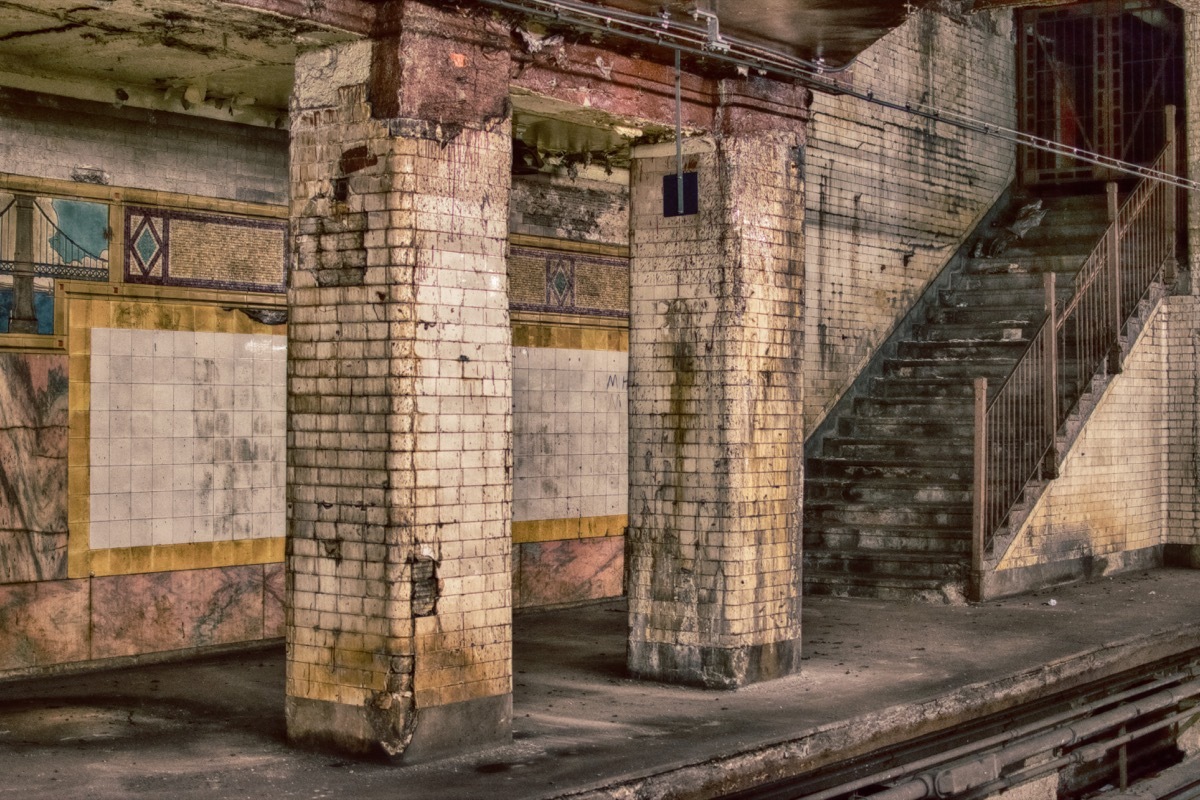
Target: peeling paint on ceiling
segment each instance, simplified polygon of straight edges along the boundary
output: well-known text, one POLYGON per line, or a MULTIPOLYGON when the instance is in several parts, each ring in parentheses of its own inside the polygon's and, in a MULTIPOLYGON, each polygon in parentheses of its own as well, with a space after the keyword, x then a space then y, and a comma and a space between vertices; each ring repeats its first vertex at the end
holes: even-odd
POLYGON ((0 4, 0 84, 38 91, 54 90, 70 96, 157 109, 181 111, 260 124, 275 124, 286 108, 292 84, 292 66, 298 46, 319 46, 355 38, 350 34, 318 26, 306 21, 262 12, 211 0, 34 0, 6 0, 0 4))

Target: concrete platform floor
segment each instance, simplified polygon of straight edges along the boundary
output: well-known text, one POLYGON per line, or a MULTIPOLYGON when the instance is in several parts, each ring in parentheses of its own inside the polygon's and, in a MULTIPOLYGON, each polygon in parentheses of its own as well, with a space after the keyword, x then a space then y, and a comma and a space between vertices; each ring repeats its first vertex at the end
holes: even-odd
POLYGON ((282 647, 277 645, 210 659, 0 684, 0 797, 39 798, 487 798, 640 798, 703 797, 798 772, 1200 646, 1200 571, 1156 569, 979 605, 958 607, 827 599, 806 599, 803 674, 730 693, 696 690, 629 680, 623 668, 625 619, 623 602, 518 615, 515 625, 514 740, 511 745, 442 761, 405 767, 291 750, 284 741, 282 647))

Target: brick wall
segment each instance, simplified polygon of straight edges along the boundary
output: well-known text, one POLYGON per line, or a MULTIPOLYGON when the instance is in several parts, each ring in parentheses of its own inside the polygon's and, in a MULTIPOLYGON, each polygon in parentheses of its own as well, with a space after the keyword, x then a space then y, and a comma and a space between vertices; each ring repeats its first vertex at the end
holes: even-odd
POLYGON ((100 170, 109 185, 184 193, 234 200, 270 203, 286 203, 287 131, 221 122, 158 111, 149 111, 0 88, 0 164, 4 170, 45 178, 77 181, 89 169, 100 170))
POLYGON ((1076 559, 1094 559, 1092 570, 1120 569, 1133 552, 1166 544, 1196 544, 1196 451, 1197 347, 1199 305, 1193 297, 1170 297, 1157 310, 1126 359, 1122 373, 1114 379, 1094 411, 1061 468, 1060 477, 1052 482, 999 564, 1000 570, 1046 565, 1076 559))
MULTIPOLYGON (((806 156, 806 172, 805 430, 812 430, 868 360, 870 355, 1010 180, 1014 154, 1009 144, 851 98, 819 94, 814 98, 806 156)), ((851 70, 853 86, 895 99, 923 103, 1013 127, 1014 48, 1008 12, 971 14, 959 19, 922 11, 864 52, 851 70)))
POLYGON ((1200 297, 1169 297, 1162 312, 1165 319, 1164 352, 1163 368, 1166 376, 1165 423, 1168 430, 1166 481, 1166 543, 1191 546, 1200 545, 1200 507, 1198 495, 1200 491, 1200 297))

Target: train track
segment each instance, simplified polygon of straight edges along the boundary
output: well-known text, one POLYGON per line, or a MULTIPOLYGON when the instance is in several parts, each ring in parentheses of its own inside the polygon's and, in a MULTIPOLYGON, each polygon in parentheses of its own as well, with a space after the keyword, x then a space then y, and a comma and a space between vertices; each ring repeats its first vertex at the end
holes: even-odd
MULTIPOLYGON (((1104 789, 1121 791, 1133 782, 1177 763, 1182 757, 1174 744, 1177 734, 1200 717, 1200 648, 1061 692, 805 774, 724 796, 721 800, 918 800, 953 797, 963 800, 982 800, 1010 787, 1059 772, 1059 800, 1086 798, 1104 789)), ((1200 800, 1200 779, 1176 788, 1162 799, 1200 800)))

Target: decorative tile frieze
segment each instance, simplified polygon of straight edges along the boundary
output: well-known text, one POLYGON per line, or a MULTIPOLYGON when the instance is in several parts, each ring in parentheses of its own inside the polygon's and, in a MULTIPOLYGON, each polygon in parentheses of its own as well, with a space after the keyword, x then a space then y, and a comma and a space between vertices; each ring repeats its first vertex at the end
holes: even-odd
POLYGON ((288 225, 284 221, 172 210, 128 205, 125 210, 125 281, 132 283, 282 293, 287 288, 288 225))

